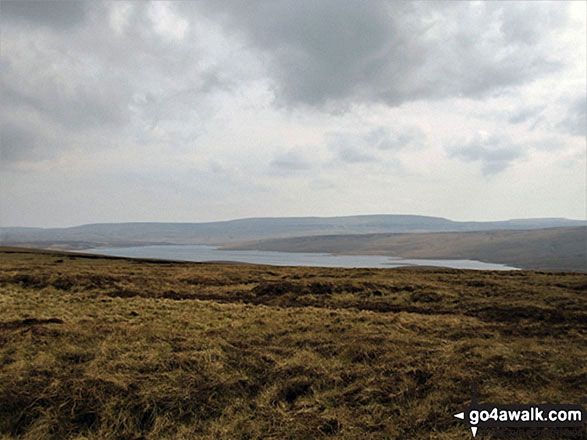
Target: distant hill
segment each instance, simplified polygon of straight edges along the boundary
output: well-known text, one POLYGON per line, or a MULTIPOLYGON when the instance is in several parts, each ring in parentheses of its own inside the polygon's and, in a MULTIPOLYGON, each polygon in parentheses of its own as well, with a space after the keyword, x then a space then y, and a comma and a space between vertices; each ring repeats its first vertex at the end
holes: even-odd
POLYGON ((530 230, 500 230, 469 232, 456 232, 413 234, 376 234, 316 236, 266 240, 239 245, 225 246, 230 249, 299 252, 318 252, 369 255, 387 255, 406 258, 443 259, 470 259, 503 264, 528 269, 587 272, 587 227, 567 227, 530 230))
POLYGON ((557 227, 586 226, 587 222, 557 218, 529 219, 521 219, 493 222, 458 222, 438 217, 407 215, 364 215, 366 216, 324 217, 252 218, 227 221, 203 223, 115 223, 91 224, 67 228, 26 228, 16 227, 0 228, 0 244, 48 248, 75 249, 86 249, 96 247, 117 247, 151 244, 203 244, 222 245, 230 243, 276 238, 341 234, 406 233, 457 232, 495 230, 522 230, 557 227))

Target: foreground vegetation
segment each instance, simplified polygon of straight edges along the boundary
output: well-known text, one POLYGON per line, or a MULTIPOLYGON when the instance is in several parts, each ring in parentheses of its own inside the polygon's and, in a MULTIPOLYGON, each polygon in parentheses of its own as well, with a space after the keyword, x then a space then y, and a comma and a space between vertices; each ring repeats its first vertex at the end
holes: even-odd
MULTIPOLYGON (((451 416, 469 405, 472 386, 477 385, 479 402, 510 403, 578 403, 587 393, 587 275, 574 273, 498 272, 432 269, 342 269, 182 263, 112 258, 0 248, 0 438, 47 439, 458 439, 471 437, 463 423, 451 416)), ((481 431, 477 438, 492 438, 481 431)))

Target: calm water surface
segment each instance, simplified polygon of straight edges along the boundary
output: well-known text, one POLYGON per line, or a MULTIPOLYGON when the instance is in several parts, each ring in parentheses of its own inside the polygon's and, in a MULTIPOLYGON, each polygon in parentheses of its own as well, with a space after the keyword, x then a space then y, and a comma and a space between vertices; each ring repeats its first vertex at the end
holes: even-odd
POLYGON ((436 266, 461 269, 494 270, 516 270, 516 268, 500 264, 486 263, 473 260, 438 260, 416 259, 402 259, 385 256, 374 256, 360 255, 356 256, 334 255, 323 253, 297 253, 249 250, 221 250, 213 246, 197 245, 158 245, 149 246, 118 248, 107 248, 88 251, 83 251, 89 253, 114 256, 179 260, 199 262, 214 261, 231 261, 282 266, 309 266, 355 268, 384 268, 408 266, 412 265, 421 266, 436 266))

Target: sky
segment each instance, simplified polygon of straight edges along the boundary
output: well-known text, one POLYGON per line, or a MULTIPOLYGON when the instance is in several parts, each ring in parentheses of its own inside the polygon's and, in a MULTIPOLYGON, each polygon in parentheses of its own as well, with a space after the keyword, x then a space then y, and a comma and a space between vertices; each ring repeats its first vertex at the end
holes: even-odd
POLYGON ((438 216, 456 220, 499 220, 515 218, 554 217, 587 218, 586 67, 587 60, 586 1, 476 1, 282 0, 150 2, 144 1, 0 1, 0 137, 0 226, 63 227, 89 223, 141 221, 199 222, 255 217, 409 214, 438 216))

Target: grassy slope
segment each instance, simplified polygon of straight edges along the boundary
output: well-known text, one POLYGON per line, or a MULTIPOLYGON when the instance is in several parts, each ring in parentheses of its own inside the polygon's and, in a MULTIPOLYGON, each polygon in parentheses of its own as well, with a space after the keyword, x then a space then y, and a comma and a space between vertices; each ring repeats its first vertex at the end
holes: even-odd
POLYGON ((586 305, 587 276, 574 273, 500 272, 445 270, 296 268, 261 266, 179 263, 76 256, 47 251, 43 253, 0 249, 0 439, 298 439, 321 438, 352 439, 456 439, 470 436, 461 422, 451 416, 469 404, 471 386, 477 383, 480 402, 513 403, 574 403, 587 394, 586 305))
POLYGON ((456 233, 412 234, 393 234, 343 235, 269 240, 228 247, 232 249, 253 249, 298 252, 321 252, 392 255, 407 258, 458 259, 473 259, 489 262, 500 263, 528 269, 587 271, 587 228, 582 227, 514 231, 491 231, 456 233))

